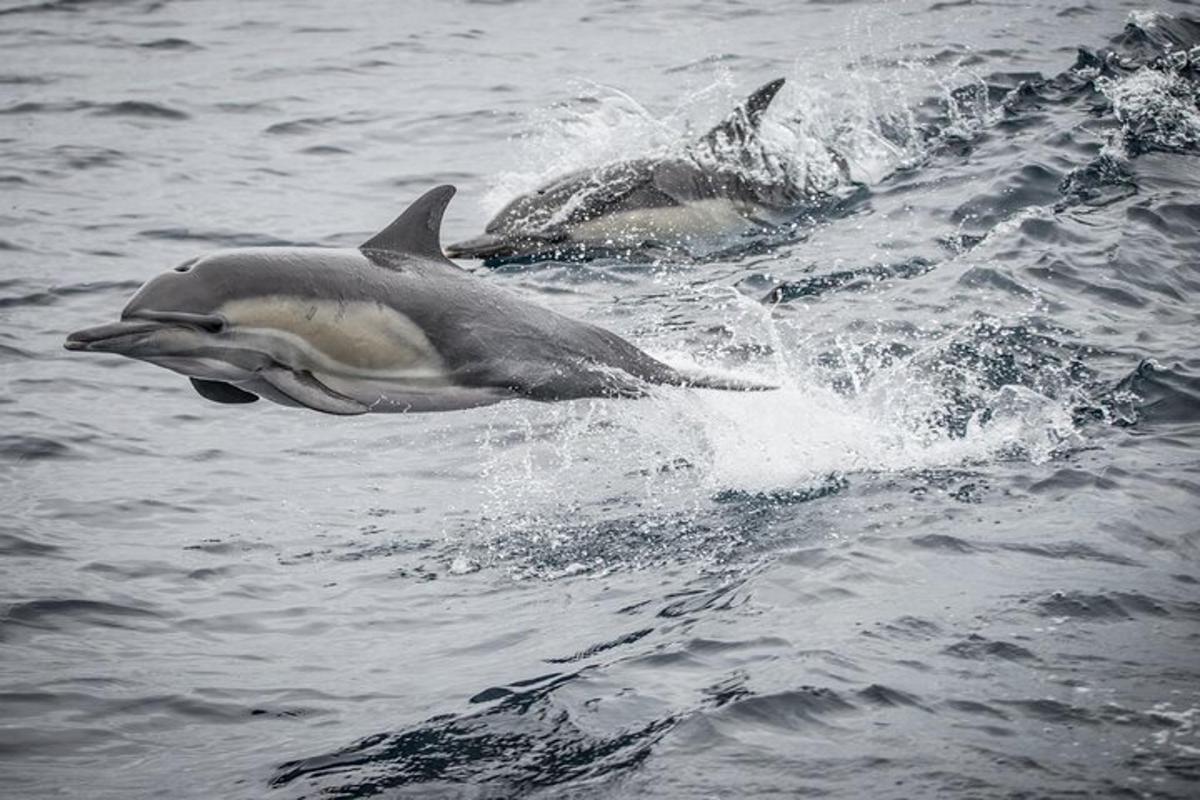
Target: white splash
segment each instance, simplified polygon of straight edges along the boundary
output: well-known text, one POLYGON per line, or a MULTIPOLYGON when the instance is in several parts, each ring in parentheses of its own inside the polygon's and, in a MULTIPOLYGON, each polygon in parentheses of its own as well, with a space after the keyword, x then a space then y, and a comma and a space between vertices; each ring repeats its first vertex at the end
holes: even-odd
POLYGON ((1122 78, 1098 78, 1095 83, 1098 89, 1112 102, 1114 113, 1122 125, 1124 136, 1151 147, 1172 150, 1189 150, 1200 146, 1200 94, 1193 83, 1172 72, 1143 67, 1130 76, 1122 78))

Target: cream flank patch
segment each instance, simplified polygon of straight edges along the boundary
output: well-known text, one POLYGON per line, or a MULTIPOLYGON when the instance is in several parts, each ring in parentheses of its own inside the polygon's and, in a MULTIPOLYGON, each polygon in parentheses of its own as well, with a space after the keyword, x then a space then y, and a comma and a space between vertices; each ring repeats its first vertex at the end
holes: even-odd
POLYGON ((646 239, 661 241, 684 241, 692 237, 707 238, 747 229, 751 224, 739 211, 738 206, 727 199, 698 201, 679 206, 643 209, 607 215, 572 226, 569 233, 572 240, 592 242, 609 240, 619 243, 639 243, 646 239))
POLYGON ((337 374, 365 375, 382 378, 397 377, 439 376, 444 372, 442 359, 419 326, 402 314, 387 306, 372 302, 342 302, 280 296, 229 301, 219 310, 232 325, 235 337, 263 337, 266 350, 288 366, 337 374), (297 358, 309 363, 294 363, 297 358))

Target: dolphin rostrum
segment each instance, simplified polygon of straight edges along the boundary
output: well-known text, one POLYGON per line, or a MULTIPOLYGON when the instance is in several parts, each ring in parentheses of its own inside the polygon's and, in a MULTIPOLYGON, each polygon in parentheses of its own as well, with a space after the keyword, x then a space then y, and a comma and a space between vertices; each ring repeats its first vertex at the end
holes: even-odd
POLYGON ((332 414, 451 410, 485 405, 511 398, 551 401, 590 397, 637 397, 652 383, 725 389, 764 389, 772 387, 716 378, 690 377, 660 362, 610 331, 557 314, 481 280, 445 259, 438 240, 442 216, 455 188, 443 185, 426 193, 384 230, 356 249, 271 247, 227 250, 193 259, 149 281, 131 299, 117 322, 70 333, 64 345, 69 350, 115 353, 156 364, 187 376, 201 396, 220 403, 249 403, 260 398, 332 414))
MULTIPOLYGON (((732 238, 776 227, 827 195, 826 188, 810 177, 798 184, 782 165, 765 151, 759 133, 761 119, 785 81, 781 77, 762 86, 711 131, 679 153, 659 158, 640 158, 572 172, 508 203, 486 226, 484 235, 447 246, 447 255, 458 258, 481 258, 495 263, 546 258, 577 259, 647 250, 678 250, 694 256, 718 250, 732 238)), ((829 159, 838 173, 846 172, 845 160, 830 150, 829 159)))

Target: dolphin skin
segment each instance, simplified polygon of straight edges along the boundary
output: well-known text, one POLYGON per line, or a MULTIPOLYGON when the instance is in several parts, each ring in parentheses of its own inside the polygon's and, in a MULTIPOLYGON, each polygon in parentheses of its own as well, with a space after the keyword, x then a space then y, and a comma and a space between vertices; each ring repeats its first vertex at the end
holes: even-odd
POLYGON ((455 188, 443 185, 426 193, 385 229, 357 249, 272 247, 226 250, 193 259, 149 281, 131 299, 117 322, 70 333, 64 345, 68 350, 119 354, 156 364, 187 376, 200 396, 219 403, 238 404, 262 399, 338 415, 451 410, 485 405, 512 398, 552 401, 591 397, 639 397, 653 384, 746 390, 773 388, 750 383, 688 376, 660 362, 609 331, 555 313, 482 281, 444 258, 439 242, 441 219, 455 188))
MULTIPOLYGON (((768 230, 784 223, 823 192, 816 186, 798 186, 768 158, 764 158, 759 133, 761 119, 785 81, 781 77, 762 86, 711 131, 677 155, 629 160, 572 172, 510 202, 486 226, 483 235, 447 246, 450 257, 484 259, 492 263, 552 258, 581 259, 643 251, 682 251, 692 255, 718 250, 732 238, 768 230)), ((831 152, 841 170, 846 164, 831 152)))

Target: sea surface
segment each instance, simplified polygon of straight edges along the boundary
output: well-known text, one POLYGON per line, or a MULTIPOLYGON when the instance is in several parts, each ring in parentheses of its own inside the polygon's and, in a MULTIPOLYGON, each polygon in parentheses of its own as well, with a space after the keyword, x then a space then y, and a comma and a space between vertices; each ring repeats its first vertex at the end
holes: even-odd
POLYGON ((0 2, 0 794, 7 798, 1192 798, 1200 795, 1200 57, 1196 3, 1111 0, 685 1, 372 2, 0 2), (781 390, 751 394, 662 388, 640 401, 516 402, 452 413, 338 418, 269 404, 222 406, 202 400, 180 376, 133 360, 63 351, 68 331, 113 320, 140 283, 192 256, 243 245, 357 246, 434 184, 457 184, 442 240, 473 237, 508 199, 566 171, 673 149, 698 137, 758 86, 781 75, 788 81, 764 123, 773 164, 804 176, 836 147, 852 175, 773 234, 737 242, 717 257, 466 266, 482 280, 620 333, 667 362, 779 383, 781 390))

